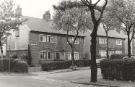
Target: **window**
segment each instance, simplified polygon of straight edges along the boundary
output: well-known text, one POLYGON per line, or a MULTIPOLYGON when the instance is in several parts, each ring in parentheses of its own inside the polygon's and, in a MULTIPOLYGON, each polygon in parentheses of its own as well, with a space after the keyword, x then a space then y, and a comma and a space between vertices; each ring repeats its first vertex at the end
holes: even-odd
POLYGON ((40 42, 46 42, 55 43, 56 42, 55 37, 55 36, 50 35, 46 35, 40 34, 40 42))
POLYGON ((46 54, 47 56, 46 51, 41 51, 40 54, 40 59, 46 59, 46 54))
POLYGON ((75 41, 75 44, 79 44, 79 39, 78 37, 75 41))
POLYGON ((51 59, 51 52, 47 52, 47 56, 48 55, 47 59, 51 59))
POLYGON ((122 40, 121 39, 117 39, 116 41, 116 45, 122 45, 122 40))
POLYGON ((47 35, 40 34, 40 42, 47 42, 47 35))
POLYGON ((71 60, 71 52, 68 52, 68 60, 71 60))
POLYGON ((74 52, 74 58, 75 60, 79 60, 79 52, 74 52))
POLYGON ((40 59, 44 59, 47 60, 48 58, 48 60, 52 58, 52 53, 51 52, 47 52, 46 50, 42 51, 40 53, 40 59))
POLYGON ((100 50, 99 53, 101 57, 106 57, 106 50, 100 50))
POLYGON ((110 56, 116 52, 114 51, 109 51, 109 56, 110 56))
POLYGON ((55 36, 49 35, 47 35, 47 42, 53 43, 57 42, 55 40, 55 36))
MULTIPOLYGON (((72 42, 74 41, 74 37, 69 37, 69 41, 72 42)), ((75 44, 79 44, 79 38, 76 38, 75 43, 75 44)))
POLYGON ((122 51, 118 50, 114 52, 117 54, 122 54, 122 51))
MULTIPOLYGON (((74 52, 74 60, 79 60, 79 52, 74 52)), ((68 60, 72 60, 71 53, 72 52, 68 52, 68 60)))
POLYGON ((99 44, 106 44, 107 43, 107 39, 105 38, 99 38, 99 44))

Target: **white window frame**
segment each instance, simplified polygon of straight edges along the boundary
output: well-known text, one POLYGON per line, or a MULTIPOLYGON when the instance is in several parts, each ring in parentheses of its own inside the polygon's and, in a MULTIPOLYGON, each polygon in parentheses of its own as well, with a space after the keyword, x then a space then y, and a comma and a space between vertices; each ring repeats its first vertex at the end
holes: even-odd
POLYGON ((40 34, 39 37, 40 42, 47 42, 47 35, 43 34, 40 34), (42 36, 42 41, 41 39, 42 36))
POLYGON ((122 40, 121 39, 117 39, 116 41, 116 45, 122 45, 122 40))
MULTIPOLYGON (((74 52, 74 60, 79 60, 79 52, 74 52)), ((68 60, 72 60, 71 52, 68 52, 68 60)))
POLYGON ((106 44, 107 43, 107 39, 105 38, 99 37, 99 44, 106 44))
POLYGON ((67 53, 68 57, 68 60, 72 60, 71 56, 71 52, 69 52, 67 53))
POLYGON ((106 50, 99 50, 99 53, 101 57, 106 57, 106 50))
POLYGON ((74 58, 75 60, 79 60, 79 52, 74 52, 74 58))
POLYGON ((40 59, 42 60, 46 60, 47 59, 47 55, 46 50, 42 50, 44 51, 40 51, 40 59), (41 57, 42 54, 42 59, 41 57))
POLYGON ((122 54, 122 50, 116 50, 115 53, 118 54, 122 54))

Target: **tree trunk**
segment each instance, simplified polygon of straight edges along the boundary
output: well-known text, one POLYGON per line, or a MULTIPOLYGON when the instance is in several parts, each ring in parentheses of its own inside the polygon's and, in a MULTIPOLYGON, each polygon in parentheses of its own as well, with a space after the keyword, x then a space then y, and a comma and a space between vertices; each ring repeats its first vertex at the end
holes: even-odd
POLYGON ((128 37, 128 57, 131 57, 131 42, 129 34, 128 37))
POLYGON ((3 53, 2 42, 0 40, 0 44, 1 56, 1 62, 2 66, 1 64, 2 68, 2 72, 4 68, 3 57, 3 53))
POLYGON ((91 34, 91 50, 90 48, 91 56, 91 82, 97 82, 97 70, 96 57, 96 40, 97 34, 98 24, 95 24, 94 27, 93 32, 91 34))
POLYGON ((74 60, 74 45, 72 45, 71 48, 71 55, 72 65, 71 66, 73 70, 74 65, 75 67, 74 60))
POLYGON ((107 44, 106 53, 106 55, 109 60, 109 51, 108 53, 109 49, 108 51, 109 47, 109 43, 108 40, 109 42, 108 37, 108 30, 106 33, 107 44))

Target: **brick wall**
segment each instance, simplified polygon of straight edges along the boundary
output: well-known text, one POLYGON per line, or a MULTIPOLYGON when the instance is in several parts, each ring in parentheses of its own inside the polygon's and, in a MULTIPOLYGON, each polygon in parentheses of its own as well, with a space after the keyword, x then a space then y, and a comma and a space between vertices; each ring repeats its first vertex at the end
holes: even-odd
MULTIPOLYGON (((44 33, 34 32, 30 32, 29 41, 29 43, 31 47, 32 64, 37 65, 39 65, 40 57, 40 51, 48 49, 52 51, 53 52, 61 52, 60 56, 61 54, 61 56, 63 55, 62 52, 63 50, 65 53, 65 55, 67 58, 66 54, 67 55, 66 53, 71 51, 69 50, 71 50, 69 45, 67 44, 66 40, 66 36, 62 35, 55 34, 56 39, 56 43, 42 42, 39 41, 39 35, 42 34, 46 34, 44 33)), ((75 45, 75 51, 78 51, 80 53, 79 56, 80 60, 82 58, 83 50, 83 40, 84 40, 81 36, 79 44, 75 45)), ((55 55, 53 55, 53 59, 51 60, 55 59, 55 55)), ((64 60, 68 59, 66 58, 65 59, 62 60, 64 60)))
MULTIPOLYGON (((109 37, 108 44, 109 49, 108 47, 109 51, 122 51, 123 54, 125 54, 125 46, 124 48, 125 44, 124 42, 125 40, 126 39, 118 38, 109 37), (116 40, 118 40, 118 39, 122 40, 122 45, 116 45, 116 40)), ((99 52, 99 50, 106 50, 107 46, 107 44, 99 44, 99 38, 107 38, 103 36, 99 36, 101 37, 97 37, 97 56, 100 55, 99 52)))

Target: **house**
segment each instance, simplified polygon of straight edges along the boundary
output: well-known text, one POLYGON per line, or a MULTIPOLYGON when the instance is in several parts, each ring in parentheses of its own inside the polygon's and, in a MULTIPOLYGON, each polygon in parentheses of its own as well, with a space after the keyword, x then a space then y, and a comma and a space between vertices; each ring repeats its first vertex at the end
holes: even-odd
MULTIPOLYGON (((43 19, 31 17, 25 17, 28 18, 28 21, 25 22, 21 25, 20 25, 18 30, 11 30, 12 35, 8 37, 7 46, 8 55, 10 52, 10 55, 16 54, 20 57, 24 55, 28 55, 28 53, 29 51, 32 58, 32 63, 34 66, 38 66, 40 62, 45 61, 62 60, 71 60, 71 51, 70 47, 67 43, 66 38, 66 32, 65 32, 61 30, 55 30, 53 26, 54 26, 53 22, 50 19, 50 13, 49 15, 48 13, 43 15, 43 19)), ((84 35, 82 35, 80 34, 77 38, 75 42, 75 50, 74 54, 75 60, 77 60, 81 59, 83 55, 83 51, 84 35)), ((72 32, 69 36, 70 38, 70 40, 72 40, 73 34, 72 32)))
MULTIPOLYGON (((108 45, 109 49, 108 47, 109 52, 109 56, 113 54, 123 54, 127 53, 126 50, 126 35, 125 35, 121 32, 119 33, 115 30, 110 30, 108 34, 108 43, 109 41, 108 45)), ((105 30, 103 28, 102 24, 100 24, 97 34, 97 58, 106 58, 107 40, 105 30)), ((92 31, 90 30, 89 32, 85 33, 86 37, 84 41, 84 57, 87 53, 87 57, 90 58, 90 51, 89 53, 90 49, 90 43, 91 45, 90 40, 91 39, 90 34, 92 31)))

